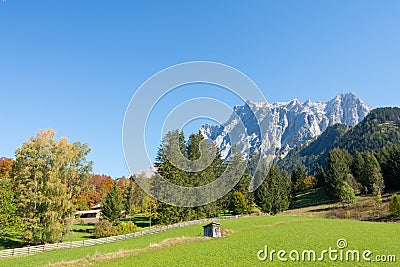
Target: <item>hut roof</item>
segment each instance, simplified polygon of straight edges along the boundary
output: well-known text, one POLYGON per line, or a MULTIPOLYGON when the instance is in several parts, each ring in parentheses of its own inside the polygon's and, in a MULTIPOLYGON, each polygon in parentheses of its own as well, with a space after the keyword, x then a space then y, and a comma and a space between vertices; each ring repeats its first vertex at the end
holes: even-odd
POLYGON ((203 226, 204 228, 210 226, 215 225, 216 226, 220 226, 220 224, 215 222, 212 222, 208 224, 203 226))

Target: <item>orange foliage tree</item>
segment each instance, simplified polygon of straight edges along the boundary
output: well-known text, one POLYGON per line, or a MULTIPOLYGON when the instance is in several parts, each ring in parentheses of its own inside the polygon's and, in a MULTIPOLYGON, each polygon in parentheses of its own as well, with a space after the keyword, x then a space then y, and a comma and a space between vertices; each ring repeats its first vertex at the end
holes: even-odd
POLYGON ((3 157, 1 158, 0 159, 0 178, 7 177, 10 173, 12 169, 12 165, 14 162, 14 160, 9 158, 5 158, 3 157))
POLYGON ((114 180, 108 175, 103 175, 95 174, 87 181, 86 188, 86 192, 78 198, 78 205, 80 210, 87 209, 91 209, 94 205, 101 204, 107 193, 111 191, 112 185, 114 184, 114 180))

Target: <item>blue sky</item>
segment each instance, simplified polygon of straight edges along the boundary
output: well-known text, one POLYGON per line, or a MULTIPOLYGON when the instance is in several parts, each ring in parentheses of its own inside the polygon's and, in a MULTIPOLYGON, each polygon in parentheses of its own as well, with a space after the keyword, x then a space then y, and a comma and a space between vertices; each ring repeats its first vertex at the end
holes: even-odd
MULTIPOLYGON (((2 111, 0 138, 0 156, 13 156, 15 149, 40 129, 54 128, 60 136, 67 136, 72 141, 87 142, 92 149, 90 157, 94 162, 94 171, 117 177, 129 173, 124 161, 121 142, 122 126, 125 110, 136 89, 153 74, 174 64, 197 60, 215 61, 229 65, 243 72, 256 82, 270 102, 294 99, 329 100, 339 93, 352 91, 371 106, 399 106, 400 62, 400 1, 253 1, 249 3, 242 1, 142 1, 74 1, 8 0, 0 5, 0 107, 2 111)), ((178 94, 160 106, 160 110, 167 110, 186 98, 214 95, 212 89, 203 88, 178 94)), ((159 133, 151 133, 149 148, 153 156, 159 144, 159 133)), ((219 97, 230 105, 241 104, 239 99, 220 93, 219 97)))

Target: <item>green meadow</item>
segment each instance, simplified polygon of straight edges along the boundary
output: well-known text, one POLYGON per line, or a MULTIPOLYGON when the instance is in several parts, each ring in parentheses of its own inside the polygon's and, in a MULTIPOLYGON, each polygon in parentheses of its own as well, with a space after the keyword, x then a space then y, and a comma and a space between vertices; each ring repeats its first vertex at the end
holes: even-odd
POLYGON ((216 239, 202 238, 202 225, 196 225, 168 231, 158 234, 104 245, 50 252, 25 257, 4 259, 0 260, 0 266, 62 266, 66 265, 71 266, 399 266, 400 254, 398 236, 400 236, 400 224, 391 223, 365 222, 352 220, 327 219, 318 217, 288 216, 264 216, 238 219, 220 222, 226 237, 216 239), (344 254, 348 250, 360 250, 360 258, 364 250, 369 250, 373 253, 369 256, 370 263, 362 259, 358 262, 341 260, 331 261, 326 253, 323 261, 318 261, 321 252, 330 248, 340 251, 337 246, 337 239, 345 239, 348 246, 342 250, 344 254), (284 262, 279 261, 275 252, 271 262, 270 257, 264 261, 260 261, 257 256, 258 250, 263 250, 267 245, 269 250, 285 250, 288 261, 284 262), (309 261, 306 254, 304 262, 301 255, 304 250, 315 250, 317 262, 309 261), (375 262, 376 255, 381 256, 395 255, 397 262, 375 262), (288 255, 291 250, 296 250, 300 253, 299 262, 292 261, 288 255))

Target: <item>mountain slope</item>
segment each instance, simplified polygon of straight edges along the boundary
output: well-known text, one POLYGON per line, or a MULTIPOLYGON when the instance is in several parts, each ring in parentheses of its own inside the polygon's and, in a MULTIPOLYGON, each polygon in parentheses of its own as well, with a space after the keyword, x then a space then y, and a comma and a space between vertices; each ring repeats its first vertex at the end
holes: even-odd
POLYGON ((255 150, 266 154, 271 151, 279 151, 280 155, 285 156, 292 149, 297 146, 305 143, 321 135, 329 126, 340 123, 352 126, 360 122, 369 112, 372 109, 352 93, 338 95, 333 99, 327 102, 313 102, 309 100, 303 103, 295 99, 288 102, 280 102, 272 104, 266 102, 258 103, 249 101, 243 106, 236 106, 232 115, 228 122, 221 126, 207 125, 203 126, 200 130, 206 138, 215 142, 220 149, 222 157, 226 158, 230 156, 231 139, 235 140, 239 149, 244 153, 248 148, 250 153, 255 150), (240 130, 240 121, 243 122, 244 132, 240 130))
POLYGON ((344 125, 335 125, 328 128, 324 133, 311 143, 298 147, 289 152, 287 156, 278 162, 282 169, 290 170, 298 164, 302 164, 309 168, 312 173, 316 164, 325 165, 329 150, 335 147, 343 148, 348 150, 352 155, 356 150, 360 152, 366 151, 378 153, 386 146, 400 143, 400 108, 379 108, 371 111, 363 121, 351 128, 344 125))
POLYGON ((356 150, 360 151, 369 151, 378 152, 385 146, 394 144, 398 145, 400 141, 400 108, 379 108, 372 111, 362 122, 354 127, 336 141, 335 146, 346 149, 353 154, 356 150))

